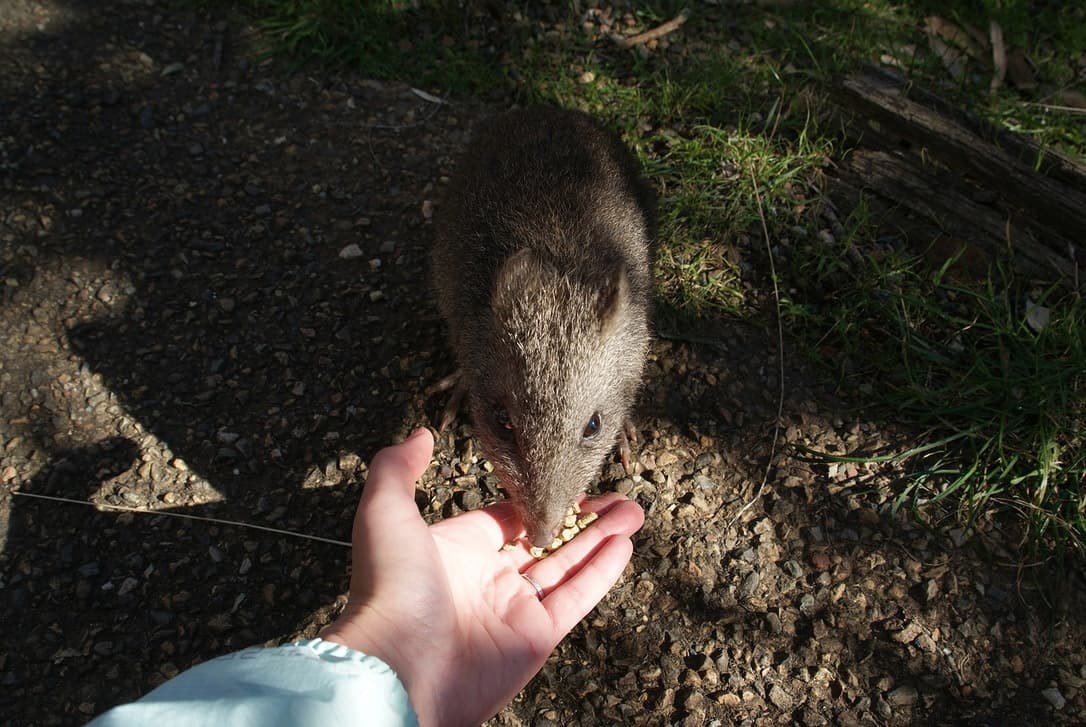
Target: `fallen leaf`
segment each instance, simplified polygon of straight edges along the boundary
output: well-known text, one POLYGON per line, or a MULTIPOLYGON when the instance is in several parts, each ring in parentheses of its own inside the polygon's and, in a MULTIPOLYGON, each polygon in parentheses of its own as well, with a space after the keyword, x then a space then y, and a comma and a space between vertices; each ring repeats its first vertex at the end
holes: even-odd
POLYGON ((1086 94, 1073 89, 1069 89, 1057 93, 1054 98, 1058 105, 1078 109, 1082 109, 1086 110, 1086 94))
POLYGON ((993 20, 990 23, 990 37, 992 52, 992 60, 994 71, 992 79, 990 83, 990 92, 996 92, 1003 84, 1007 71, 1007 61, 1002 29, 1000 25, 997 21, 993 20))
POLYGON ((937 35, 929 33, 928 38, 932 51, 942 62, 944 66, 953 78, 959 81, 964 77, 965 71, 965 55, 955 47, 950 45, 945 42, 937 35))
POLYGON ((971 24, 964 24, 964 29, 968 34, 974 43, 978 53, 975 57, 979 60, 987 62, 987 56, 986 52, 989 47, 989 36, 971 24))
POLYGON ((1014 86, 1021 90, 1028 90, 1035 89, 1038 85, 1033 67, 1022 49, 1016 48, 1006 54, 1007 66, 1007 77, 1014 86))
POLYGON ((911 66, 910 61, 914 60, 917 54, 917 46, 913 44, 903 44, 897 46, 890 51, 880 55, 880 62, 886 65, 906 70, 911 66))
POLYGON ((1050 309, 1044 306, 1034 303, 1028 295, 1025 297, 1026 317, 1026 322, 1035 332, 1039 332, 1047 326, 1050 320, 1051 314, 1050 309))
POLYGON ((944 41, 980 61, 987 62, 986 46, 988 42, 980 35, 982 42, 978 42, 971 34, 957 25, 939 16, 927 16, 925 20, 926 30, 929 36, 938 36, 944 41))

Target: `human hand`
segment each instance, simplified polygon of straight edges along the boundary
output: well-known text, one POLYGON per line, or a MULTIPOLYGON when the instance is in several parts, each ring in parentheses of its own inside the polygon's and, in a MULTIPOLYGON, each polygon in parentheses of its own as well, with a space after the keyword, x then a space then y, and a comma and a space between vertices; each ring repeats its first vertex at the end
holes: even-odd
POLYGON ((502 503, 426 526, 414 502, 414 484, 429 464, 434 438, 423 428, 398 445, 381 450, 373 459, 353 525, 353 564, 348 602, 342 615, 322 633, 322 638, 377 657, 391 666, 404 684, 422 725, 477 725, 503 708, 534 677, 558 643, 603 597, 619 577, 632 554, 631 536, 643 524, 643 512, 637 504, 615 493, 585 502, 582 508, 599 513, 600 518, 563 547, 539 562, 521 545, 507 552, 501 547, 523 533, 523 527, 511 504, 502 503), (542 600, 521 574, 527 573, 545 590, 542 600))

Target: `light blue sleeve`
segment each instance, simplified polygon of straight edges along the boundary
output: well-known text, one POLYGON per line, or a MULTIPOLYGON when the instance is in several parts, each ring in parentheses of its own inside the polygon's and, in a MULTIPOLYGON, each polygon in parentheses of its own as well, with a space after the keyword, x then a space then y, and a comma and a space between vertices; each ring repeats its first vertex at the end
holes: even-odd
POLYGON ((90 723, 95 727, 195 727, 199 726, 322 727, 329 725, 364 725, 376 727, 418 727, 417 719, 404 688, 394 671, 381 660, 334 643, 313 639, 272 648, 251 648, 204 662, 167 681, 137 701, 111 709, 90 723))

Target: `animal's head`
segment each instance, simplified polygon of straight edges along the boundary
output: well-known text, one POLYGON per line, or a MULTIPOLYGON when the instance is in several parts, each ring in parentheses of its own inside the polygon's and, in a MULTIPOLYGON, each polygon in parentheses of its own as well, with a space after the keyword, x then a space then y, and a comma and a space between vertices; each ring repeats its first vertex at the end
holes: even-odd
POLYGON ((474 382, 471 406, 476 432, 488 457, 523 519, 530 541, 537 546, 549 544, 568 506, 593 481, 616 441, 640 381, 648 335, 645 308, 633 299, 627 274, 621 263, 600 262, 591 273, 564 271, 531 250, 522 250, 509 258, 499 270, 492 298, 493 349, 480 352, 479 380, 474 382))

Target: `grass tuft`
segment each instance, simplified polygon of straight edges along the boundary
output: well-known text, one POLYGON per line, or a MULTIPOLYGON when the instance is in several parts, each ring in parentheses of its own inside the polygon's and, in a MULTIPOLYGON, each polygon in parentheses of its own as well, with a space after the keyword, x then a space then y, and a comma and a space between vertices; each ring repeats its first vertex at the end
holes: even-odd
MULTIPOLYGON (((992 512, 1017 525, 1034 549, 1082 552, 1086 534, 1086 449, 1083 435, 1086 309, 1080 299, 1049 291, 1035 292, 1007 271, 997 268, 987 280, 964 283, 953 278, 949 267, 932 271, 922 257, 882 240, 862 205, 840 222, 822 202, 821 168, 843 150, 840 130, 819 127, 817 109, 837 77, 867 63, 888 64, 990 121, 1076 155, 1086 154, 1086 129, 1081 110, 1068 109, 1086 57, 1086 6, 1033 0, 833 0, 821 3, 699 5, 684 26, 651 49, 619 50, 608 35, 642 31, 674 16, 686 5, 675 2, 589 4, 561 2, 523 4, 461 0, 240 0, 264 31, 265 50, 303 63, 344 66, 376 78, 401 80, 448 95, 469 94, 582 108, 623 133, 662 196, 657 279, 662 306, 685 315, 759 318, 771 278, 766 269, 754 186, 761 192, 784 297, 781 302, 790 335, 875 405, 879 413, 925 433, 910 449, 883 457, 904 463, 908 477, 897 492, 896 506, 954 511, 964 524, 981 525, 992 512), (992 20, 1000 23, 1007 46, 1026 53, 1040 85, 1032 90, 1006 84, 992 93, 990 60, 969 58, 960 77, 952 79, 920 28, 931 14, 984 36, 992 20), (1026 296, 1051 312, 1046 326, 1030 326, 1026 296)), ((911 241, 915 251, 932 241, 911 241)))
POLYGON ((804 221, 808 185, 826 159, 829 147, 816 145, 804 134, 794 143, 746 130, 696 125, 688 135, 666 139, 654 163, 647 167, 661 195, 661 246, 657 261, 657 278, 662 296, 676 309, 703 313, 714 310, 738 314, 746 295, 740 274, 753 265, 742 256, 761 252, 750 240, 761 238, 753 184, 756 179, 768 219, 772 220, 771 236, 777 240, 783 231, 804 221))
POLYGON ((257 19, 257 25, 263 32, 264 54, 284 56, 299 64, 310 63, 351 68, 373 78, 401 80, 462 93, 480 93, 507 83, 501 66, 491 49, 464 36, 463 25, 468 19, 456 4, 434 0, 374 0, 360 3, 353 0, 248 0, 247 4, 257 19))
POLYGON ((984 282, 958 283, 948 275, 953 261, 933 272, 921 259, 894 252, 845 267, 838 261, 849 258, 839 249, 821 253, 831 259, 806 280, 836 287, 819 306, 788 306, 793 331, 807 331, 812 350, 838 366, 846 386, 863 382, 881 411, 924 432, 915 447, 873 460, 907 462, 905 481, 898 493, 895 507, 950 503, 963 524, 973 526, 982 515, 995 512, 1020 531, 1023 543, 1036 551, 1085 553, 1086 537, 1086 304, 1078 296, 1026 289, 1006 269, 996 268, 984 282), (840 285, 845 276, 853 276, 852 284, 840 285))

